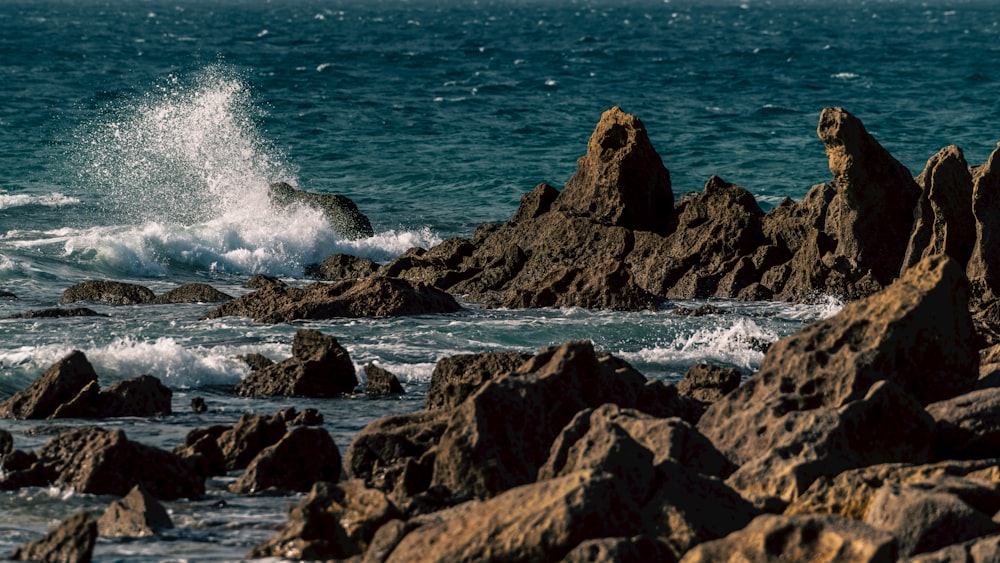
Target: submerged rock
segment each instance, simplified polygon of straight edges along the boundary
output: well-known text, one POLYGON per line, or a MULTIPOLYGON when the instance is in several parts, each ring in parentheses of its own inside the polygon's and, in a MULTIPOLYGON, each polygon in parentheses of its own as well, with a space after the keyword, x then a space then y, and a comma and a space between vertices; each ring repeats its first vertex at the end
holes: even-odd
POLYGON ((85 511, 81 510, 49 532, 44 538, 29 543, 17 549, 8 557, 13 560, 19 560, 66 563, 87 563, 91 561, 93 551, 98 535, 98 528, 97 523, 91 515, 85 511))
POLYGON ((69 303, 81 301, 86 301, 119 305, 149 304, 155 301, 156 297, 154 293, 146 287, 130 283, 102 280, 91 280, 72 286, 64 291, 60 298, 59 303, 69 303))
POLYGON ((337 194, 320 194, 297 189, 283 181, 270 184, 268 192, 272 202, 276 205, 286 207, 297 204, 305 205, 321 211, 335 231, 344 236, 353 239, 372 237, 374 232, 369 220, 358 208, 354 202, 345 196, 337 194))
POLYGON ((208 284, 200 283, 189 283, 174 289, 156 298, 152 303, 160 304, 203 303, 217 303, 229 301, 233 299, 233 297, 216 289, 208 284))
POLYGON ((79 307, 81 308, 50 308, 27 311, 9 316, 8 319, 29 319, 52 318, 66 318, 83 317, 106 316, 88 308, 79 307))

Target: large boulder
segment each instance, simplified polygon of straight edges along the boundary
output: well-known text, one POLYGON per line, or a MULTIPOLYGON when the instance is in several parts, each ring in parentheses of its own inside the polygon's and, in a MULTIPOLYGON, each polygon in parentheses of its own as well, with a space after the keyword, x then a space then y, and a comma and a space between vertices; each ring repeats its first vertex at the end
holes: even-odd
POLYGON ((161 503, 140 485, 136 485, 124 498, 112 502, 97 522, 99 534, 106 537, 141 537, 154 535, 163 529, 170 529, 174 527, 171 518, 161 503))
POLYGON ((230 486, 230 491, 241 494, 259 493, 267 490, 307 492, 316 482, 323 481, 336 482, 340 476, 341 460, 339 450, 326 430, 316 427, 300 426, 292 429, 276 443, 263 449, 250 463, 245 471, 235 483, 230 486))
POLYGON ((302 288, 272 284, 231 301, 208 313, 204 318, 211 319, 229 316, 240 316, 250 318, 256 322, 275 323, 343 317, 354 318, 385 317, 458 312, 462 308, 453 297, 434 287, 395 278, 371 277, 363 280, 347 280, 332 284, 314 283, 302 288))
POLYGON ((967 269, 967 274, 973 289, 973 294, 978 300, 991 301, 1000 297, 1000 146, 991 153, 987 163, 975 170, 973 181, 972 207, 975 220, 976 237, 967 269))
POLYGON ((377 397, 393 395, 404 394, 405 390, 396 375, 381 367, 369 363, 364 366, 365 376, 365 394, 370 397, 377 397))
POLYGON ((877 381, 890 381, 924 405, 969 391, 978 378, 978 355, 974 346, 973 329, 967 308, 968 286, 959 264, 946 257, 929 257, 907 272, 905 276, 881 293, 846 306, 837 315, 810 325, 770 346, 758 372, 739 388, 711 406, 698 423, 698 429, 738 465, 772 450, 790 414, 820 408, 838 409, 866 396, 877 381))
POLYGON ((7 472, 0 481, 0 488, 17 488, 25 486, 46 486, 51 485, 81 493, 124 496, 139 483, 158 499, 169 500, 184 498, 200 498, 204 493, 204 481, 191 464, 172 453, 128 440, 122 430, 107 430, 96 427, 83 427, 65 431, 52 438, 37 454, 34 463, 26 469, 7 472))
POLYGON ((975 391, 928 405, 927 410, 937 423, 937 449, 939 457, 951 459, 983 459, 995 456, 1000 449, 1000 388, 993 387, 975 391))
POLYGON ((215 440, 225 461, 225 466, 227 470, 245 469, 258 454, 266 448, 276 443, 285 436, 287 426, 283 416, 279 414, 269 416, 250 414, 244 414, 232 428, 221 431, 215 440))
POLYGON ((898 546, 892 535, 853 520, 831 515, 814 515, 782 516, 767 514, 755 518, 746 528, 734 532, 723 538, 698 545, 684 556, 680 563, 699 563, 749 561, 760 563, 779 563, 785 561, 821 561, 829 563, 893 563, 897 560, 898 546))
POLYGON ((310 329, 299 329, 293 338, 292 357, 276 364, 264 366, 252 372, 237 384, 235 390, 238 395, 251 397, 279 396, 333 397, 352 392, 358 384, 355 368, 346 349, 341 346, 335 337, 310 329))
POLYGON ((217 303, 231 301, 233 297, 216 289, 210 285, 203 283, 189 283, 171 290, 156 298, 152 303, 159 304, 205 303, 217 303))
POLYGON ((298 189, 284 182, 275 182, 270 185, 268 193, 273 204, 282 207, 287 207, 298 204, 314 208, 322 212, 334 230, 343 236, 352 239, 366 238, 374 235, 374 231, 368 218, 361 212, 353 201, 345 196, 337 194, 321 194, 298 189))
POLYGON ((68 303, 84 301, 122 305, 132 305, 153 303, 157 296, 149 289, 140 285, 122 282, 103 280, 90 280, 72 286, 66 289, 60 297, 59 303, 68 303))
POLYGON ((87 385, 96 384, 98 376, 84 354, 79 351, 73 351, 48 369, 25 389, 16 393, 0 405, 0 417, 23 419, 42 419, 51 417, 62 404, 72 401, 87 385))
POLYGON ((68 563, 90 563, 93 551, 98 535, 98 528, 97 523, 89 513, 81 510, 56 527, 44 537, 18 548, 8 556, 10 560, 68 563))
POLYGON ((488 381, 515 370, 532 357, 531 354, 516 352, 486 352, 474 354, 463 354, 442 358, 436 363, 425 399, 427 409, 443 409, 450 410, 461 403, 488 381))
POLYGON ((663 231, 667 229, 673 210, 674 201, 669 174, 652 145, 642 121, 614 106, 603 114, 589 141, 586 154, 578 160, 578 169, 552 204, 553 208, 570 216, 583 216, 594 222, 646 231, 663 231))

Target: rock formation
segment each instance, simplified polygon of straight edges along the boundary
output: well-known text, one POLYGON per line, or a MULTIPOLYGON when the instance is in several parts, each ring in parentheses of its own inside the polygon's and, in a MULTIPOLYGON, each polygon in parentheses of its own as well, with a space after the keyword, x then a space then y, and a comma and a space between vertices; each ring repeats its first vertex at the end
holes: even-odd
POLYGON ((135 284, 104 280, 91 280, 71 286, 64 291, 61 296, 59 302, 66 303, 85 301, 118 305, 152 304, 156 297, 152 291, 145 287, 135 284))
POLYGON ((200 303, 216 303, 230 301, 233 297, 218 290, 208 284, 200 283, 189 283, 176 288, 161 295, 156 298, 152 303, 159 304, 200 303))
POLYGON ((235 387, 236 394, 249 397, 270 396, 332 397, 352 392, 358 384, 355 368, 346 349, 342 347, 334 337, 309 329, 301 329, 296 332, 293 342, 292 357, 276 364, 265 366, 253 371, 235 387))
POLYGON ((337 194, 320 194, 297 189, 284 182, 277 182, 270 185, 268 192, 272 202, 276 205, 282 207, 289 207, 296 204, 308 206, 321 211, 335 231, 345 237, 353 239, 364 238, 373 236, 374 232, 368 218, 360 211, 355 203, 345 196, 337 194))
POLYGON ((87 563, 91 561, 93 551, 98 535, 98 526, 94 518, 84 511, 79 511, 58 526, 43 538, 29 543, 15 550, 8 558, 15 560, 67 563, 87 563))
POLYGON ((388 371, 373 364, 369 363, 364 366, 365 376, 365 394, 370 397, 404 394, 405 390, 395 375, 388 371))
POLYGON ((174 528, 173 523, 165 508, 147 491, 140 485, 136 485, 123 499, 113 501, 97 522, 99 534, 106 537, 140 537, 154 535, 161 530, 174 528))

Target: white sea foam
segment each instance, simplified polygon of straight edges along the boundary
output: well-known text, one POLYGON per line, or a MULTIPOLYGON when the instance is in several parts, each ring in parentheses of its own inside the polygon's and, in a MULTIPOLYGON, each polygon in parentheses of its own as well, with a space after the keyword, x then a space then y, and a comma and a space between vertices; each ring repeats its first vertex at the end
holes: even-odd
POLYGON ((741 318, 728 325, 701 328, 686 336, 682 336, 666 345, 643 348, 635 352, 622 351, 617 354, 629 361, 662 364, 682 364, 697 361, 717 362, 736 366, 746 369, 755 369, 763 358, 766 345, 777 340, 779 336, 774 331, 761 327, 751 319, 741 318))
POLYGON ((56 192, 43 195, 17 194, 11 194, 6 191, 0 190, 0 210, 29 206, 59 207, 78 204, 81 200, 56 192))

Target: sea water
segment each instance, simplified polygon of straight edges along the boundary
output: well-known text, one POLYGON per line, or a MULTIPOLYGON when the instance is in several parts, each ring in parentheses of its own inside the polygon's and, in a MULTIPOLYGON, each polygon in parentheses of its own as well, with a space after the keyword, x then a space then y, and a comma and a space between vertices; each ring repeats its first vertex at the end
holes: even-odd
MULTIPOLYGON (((957 143, 972 165, 983 162, 1000 136, 1000 28, 994 3, 985 1, 577 0, 293 0, 5 0, 0 6, 0 288, 19 297, 0 300, 0 317, 55 305, 63 289, 87 279, 111 279, 144 284, 159 294, 187 282, 206 282, 237 296, 249 275, 263 273, 302 285, 304 267, 340 251, 387 262, 413 246, 429 247, 451 236, 469 236, 478 224, 509 219, 522 195, 543 180, 559 187, 570 177, 602 112, 615 104, 640 117, 671 175, 675 195, 698 190, 713 173, 750 190, 765 210, 829 179, 824 150, 814 131, 822 107, 840 105, 852 112, 915 175, 939 148, 957 143), (267 199, 267 184, 280 179, 315 192, 346 194, 375 226, 375 237, 349 241, 331 229, 317 211, 276 209, 267 199)), ((485 310, 470 302, 458 314, 264 325, 237 318, 199 321, 212 305, 91 306, 108 317, 0 321, 0 399, 18 391, 70 350, 84 350, 105 384, 148 372, 174 389, 173 417, 101 421, 144 443, 171 449, 194 427, 232 423, 245 412, 270 413, 287 406, 318 408, 342 452, 362 426, 377 417, 420 409, 435 362, 446 355, 493 350, 529 350, 582 338, 630 362, 647 376, 676 382, 692 364, 706 361, 752 372, 762 359, 762 346, 840 309, 835 295, 805 305, 712 301, 719 313, 694 318, 672 315, 672 308, 704 305, 699 301, 669 302, 661 310, 625 313, 577 309, 485 310), (292 335, 305 326, 337 336, 359 368, 371 361, 399 375, 408 393, 399 399, 237 399, 228 390, 248 372, 238 355, 257 352, 278 360, 290 355, 292 335), (209 412, 195 415, 188 406, 193 396, 205 397, 209 412)), ((224 492, 232 476, 211 480, 205 500, 167 504, 177 527, 155 540, 99 540, 97 561, 232 561, 272 535, 294 497, 241 497, 224 492)), ((0 493, 0 553, 40 535, 80 507, 98 511, 112 499, 45 488, 0 493)), ((38 448, 62 428, 84 422, 1 421, 21 449, 38 448)))

